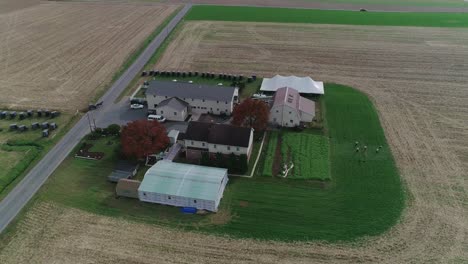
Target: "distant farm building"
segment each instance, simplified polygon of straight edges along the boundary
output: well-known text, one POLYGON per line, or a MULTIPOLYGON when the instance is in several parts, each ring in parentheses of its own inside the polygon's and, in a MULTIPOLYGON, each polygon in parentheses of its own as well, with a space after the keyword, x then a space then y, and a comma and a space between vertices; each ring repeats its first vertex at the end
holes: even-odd
POLYGON ((209 113, 218 115, 223 114, 230 115, 234 109, 234 104, 238 102, 238 88, 234 87, 229 87, 210 85, 205 85, 182 82, 172 82, 155 80, 149 82, 149 86, 146 92, 146 96, 148 104, 148 110, 165 117, 169 120, 180 121, 184 120, 187 115, 192 113, 203 114, 209 113))
POLYGON ((260 90, 264 92, 275 92, 279 89, 285 87, 290 87, 297 90, 301 94, 320 95, 324 95, 324 87, 323 82, 314 81, 312 78, 308 77, 286 76, 277 75, 272 78, 264 78, 261 86, 260 90))
POLYGON ((140 200, 146 202, 162 204, 183 207, 191 207, 216 212, 223 194, 226 185, 228 181, 227 173, 227 169, 208 167, 188 164, 176 163, 162 160, 158 162, 147 171, 141 184, 138 190, 140 200))
POLYGON ((294 127, 300 125, 301 122, 311 122, 315 116, 315 102, 311 100, 305 98, 300 95, 298 91, 292 88, 284 87, 277 90, 275 94, 272 107, 270 111, 270 123, 281 126, 288 127, 294 127))
POLYGON ((231 125, 199 122, 190 122, 185 133, 180 138, 184 139, 184 145, 186 152, 187 158, 192 160, 201 158, 203 152, 206 152, 213 156, 219 153, 226 155, 234 154, 239 155, 245 154, 249 160, 253 146, 253 129, 244 127, 239 127, 231 125))

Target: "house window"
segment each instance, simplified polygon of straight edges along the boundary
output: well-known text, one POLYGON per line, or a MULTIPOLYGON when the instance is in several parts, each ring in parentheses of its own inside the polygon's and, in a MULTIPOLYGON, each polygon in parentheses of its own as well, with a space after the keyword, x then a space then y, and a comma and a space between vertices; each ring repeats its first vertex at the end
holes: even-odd
POLYGON ((202 146, 205 146, 205 143, 203 141, 202 146))
POLYGON ((171 200, 172 199, 171 196, 168 196, 168 199, 171 200))
POLYGON ((193 200, 195 204, 196 202, 197 204, 197 200, 193 200))
POLYGON ((279 113, 279 110, 276 110, 276 113, 279 113))
POLYGON ((194 101, 193 97, 191 100, 194 101))
POLYGON ((275 118, 273 118, 273 121, 276 122, 278 120, 275 118))
POLYGON ((219 103, 219 101, 216 102, 219 103))
POLYGON ((290 114, 292 114, 291 110, 289 113, 290 114))
POLYGON ((240 151, 240 148, 239 147, 235 148, 238 150, 236 151, 240 151))
POLYGON ((154 108, 158 107, 157 106, 157 104, 154 104, 154 108))
POLYGON ((165 96, 166 100, 168 97, 169 96, 165 96))
POLYGON ((217 111, 219 111, 219 108, 217 108, 217 111))
POLYGON ((293 123, 293 120, 290 120, 290 123, 293 123))
POLYGON ((227 146, 227 150, 230 150, 230 146, 227 146))
POLYGON ((210 108, 211 112, 213 109, 211 106, 210 108))
POLYGON ((194 145, 194 143, 195 142, 191 141, 191 145, 194 145))
POLYGON ((228 104, 227 100, 225 103, 226 104, 228 104))
POLYGON ((174 112, 175 117, 177 114, 177 112, 174 112))
POLYGON ((153 95, 154 98, 156 98, 156 95, 153 95))
POLYGON ((215 145, 212 146, 216 149, 217 146, 215 145))
POLYGON ((143 192, 143 195, 146 196, 146 194, 147 193, 143 192))
POLYGON ((159 111, 161 112, 161 114, 165 113, 162 111, 164 110, 159 111))
POLYGON ((205 99, 202 99, 202 102, 205 102, 205 99))

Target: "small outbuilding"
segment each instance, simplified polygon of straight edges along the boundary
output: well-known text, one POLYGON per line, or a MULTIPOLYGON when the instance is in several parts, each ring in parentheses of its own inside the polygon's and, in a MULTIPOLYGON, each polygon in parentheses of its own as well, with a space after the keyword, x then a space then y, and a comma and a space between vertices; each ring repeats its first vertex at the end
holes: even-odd
POLYGON ((191 207, 216 212, 223 194, 226 185, 228 181, 227 169, 217 168, 188 164, 178 163, 163 160, 158 162, 147 171, 141 184, 138 190, 140 200, 146 202, 170 205, 181 207, 191 207))
POLYGON ((139 165, 138 163, 134 163, 124 160, 119 160, 114 168, 114 169, 110 175, 108 176, 108 180, 111 182, 117 182, 121 179, 127 179, 131 178, 136 175, 137 171, 138 171, 139 165))
POLYGON ((128 179, 120 179, 117 184, 116 187, 116 195, 120 197, 125 197, 138 199, 139 198, 138 193, 138 189, 141 183, 140 181, 128 179))

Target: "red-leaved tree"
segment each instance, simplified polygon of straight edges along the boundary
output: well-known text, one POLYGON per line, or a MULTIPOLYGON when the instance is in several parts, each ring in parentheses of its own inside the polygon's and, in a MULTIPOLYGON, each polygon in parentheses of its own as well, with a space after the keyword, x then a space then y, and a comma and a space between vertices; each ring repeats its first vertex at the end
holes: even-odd
POLYGON ((156 121, 138 120, 130 123, 123 127, 121 133, 121 139, 122 151, 124 155, 130 158, 134 158, 141 159, 145 158, 149 155, 157 153, 163 150, 168 146, 169 142, 165 127, 160 123, 156 121))
POLYGON ((268 123, 269 115, 269 109, 268 105, 264 102, 260 100, 253 100, 249 98, 245 100, 241 103, 235 107, 232 115, 232 119, 231 123, 237 126, 241 126, 253 128, 257 131, 262 131, 266 129, 268 123))

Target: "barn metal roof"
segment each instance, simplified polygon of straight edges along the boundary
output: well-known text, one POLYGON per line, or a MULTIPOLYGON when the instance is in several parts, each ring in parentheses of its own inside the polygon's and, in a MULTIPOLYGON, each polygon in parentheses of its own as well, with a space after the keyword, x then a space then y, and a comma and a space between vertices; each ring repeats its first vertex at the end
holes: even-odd
POLYGON ((263 91, 267 91, 274 92, 283 87, 290 87, 296 89, 299 93, 308 94, 324 94, 324 89, 323 82, 314 81, 312 78, 308 77, 286 76, 277 75, 272 78, 264 78, 260 90, 263 91))
POLYGON ((227 175, 227 169, 217 168, 172 162, 163 160, 158 162, 147 171, 141 184, 138 190, 141 192, 155 193, 185 197, 194 199, 213 200, 218 200, 218 193, 225 175, 227 175))
POLYGON ((177 97, 185 101, 187 100, 183 98, 192 99, 200 99, 220 101, 225 101, 229 102, 233 100, 233 97, 237 88, 233 87, 223 86, 207 85, 190 83, 186 82, 175 82, 154 80, 149 82, 149 86, 146 92, 147 95, 154 95, 172 97, 177 97))

